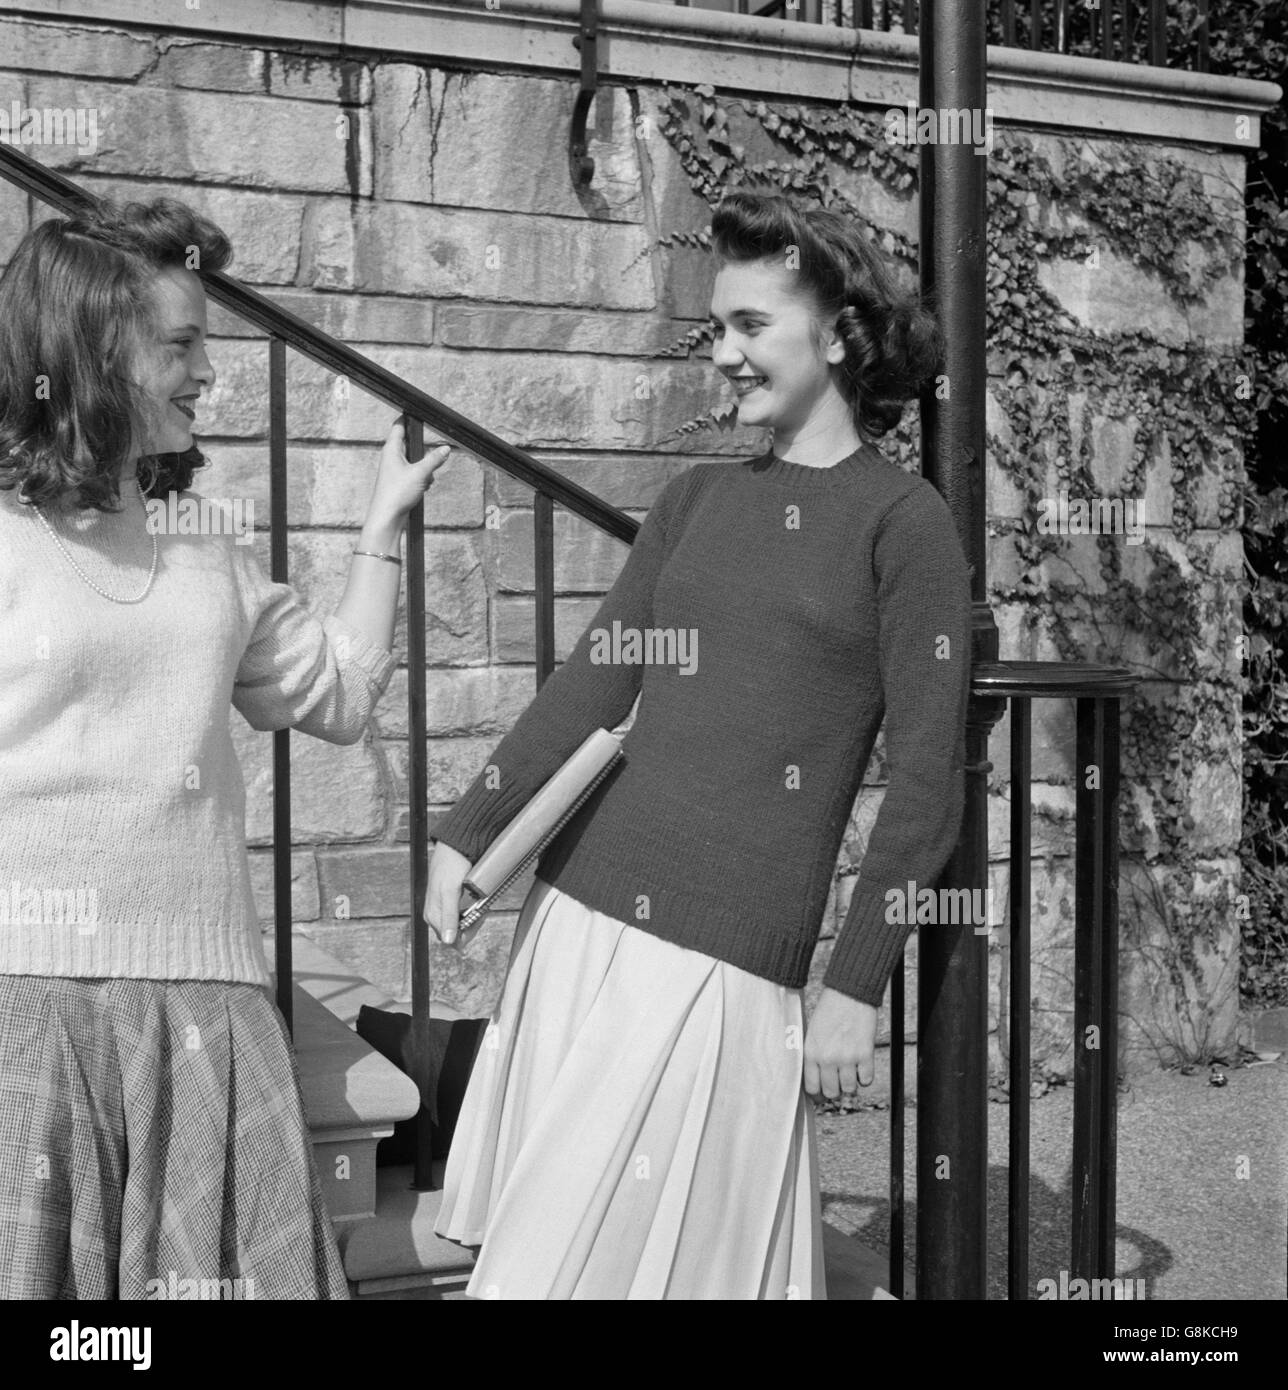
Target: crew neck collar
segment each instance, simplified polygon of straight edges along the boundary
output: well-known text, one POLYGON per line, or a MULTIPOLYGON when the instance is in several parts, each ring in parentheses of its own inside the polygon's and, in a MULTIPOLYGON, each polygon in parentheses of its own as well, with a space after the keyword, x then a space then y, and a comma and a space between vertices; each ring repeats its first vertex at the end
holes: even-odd
POLYGON ((774 454, 772 449, 759 457, 746 461, 744 467, 756 477, 789 483, 796 488, 828 488, 842 485, 858 474, 865 461, 882 457, 870 443, 864 442, 853 452, 833 464, 826 466, 813 466, 787 461, 774 454))

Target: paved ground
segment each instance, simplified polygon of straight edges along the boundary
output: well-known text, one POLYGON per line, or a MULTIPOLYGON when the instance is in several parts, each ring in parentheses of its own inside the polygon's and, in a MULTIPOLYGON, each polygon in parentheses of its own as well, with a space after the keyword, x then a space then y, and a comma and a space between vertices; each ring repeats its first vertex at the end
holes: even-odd
MULTIPOLYGON (((1285 1245, 1288 1240, 1288 1058, 1273 1063, 1228 1070, 1226 1087, 1211 1087, 1206 1069, 1187 1077, 1174 1072, 1151 1074, 1120 1094, 1117 1274, 1146 1281, 1146 1297, 1156 1300, 1197 1299, 1283 1300, 1287 1297, 1285 1245)), ((849 1115, 818 1117, 823 1218, 887 1256, 889 1111, 865 1111, 849 1115)), ((1069 1268, 1072 1092, 1063 1086, 1032 1102, 1031 1282, 1069 1268)), ((1007 1105, 990 1104, 990 1298, 1005 1299, 1007 1105)), ((915 1215, 915 1108, 907 1110, 907 1252, 911 1261, 915 1215)))

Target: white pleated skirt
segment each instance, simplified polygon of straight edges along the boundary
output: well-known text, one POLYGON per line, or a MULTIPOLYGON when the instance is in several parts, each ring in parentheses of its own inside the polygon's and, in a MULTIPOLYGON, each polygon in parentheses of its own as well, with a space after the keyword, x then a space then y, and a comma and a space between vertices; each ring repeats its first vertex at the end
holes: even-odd
POLYGON ((825 1299, 813 1107, 802 1090, 804 1017, 801 991, 781 986, 593 911, 541 880, 535 881, 517 925, 504 991, 479 1051, 450 1151, 437 1232, 479 1251, 468 1294, 494 1299, 825 1299))

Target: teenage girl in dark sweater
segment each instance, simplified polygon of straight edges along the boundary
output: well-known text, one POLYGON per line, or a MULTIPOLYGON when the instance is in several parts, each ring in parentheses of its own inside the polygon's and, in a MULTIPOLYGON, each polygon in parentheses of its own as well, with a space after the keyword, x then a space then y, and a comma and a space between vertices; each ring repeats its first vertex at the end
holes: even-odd
POLYGON ((740 424, 770 431, 771 450, 755 459, 695 466, 662 490, 596 619, 436 831, 425 917, 443 942, 457 941, 460 888, 471 863, 593 728, 617 726, 641 698, 621 763, 544 854, 516 930, 506 985, 470 1084, 447 1170, 439 1233, 480 1249, 469 1292, 491 1298, 825 1298, 812 1109, 805 1095, 839 1096, 871 1083, 878 1005, 908 935, 899 895, 932 885, 955 843, 963 802, 964 719, 969 677, 969 586, 966 566, 946 503, 927 482, 898 468, 874 447, 939 365, 938 329, 849 220, 775 196, 733 193, 714 214, 713 362, 734 386, 740 424), (807 1030, 801 997, 845 827, 883 716, 890 778, 807 1030), (606 633, 687 632, 688 667, 603 660, 606 633))

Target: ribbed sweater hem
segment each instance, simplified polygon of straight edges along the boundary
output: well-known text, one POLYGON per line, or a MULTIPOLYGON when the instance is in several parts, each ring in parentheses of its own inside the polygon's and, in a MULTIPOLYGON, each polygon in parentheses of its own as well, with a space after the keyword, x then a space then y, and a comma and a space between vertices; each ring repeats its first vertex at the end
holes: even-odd
POLYGON ((70 924, 9 924, 0 931, 0 974, 79 977, 85 978, 206 979, 268 986, 271 980, 258 927, 235 934, 180 925, 133 927, 98 923, 90 929, 70 924))

